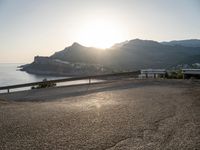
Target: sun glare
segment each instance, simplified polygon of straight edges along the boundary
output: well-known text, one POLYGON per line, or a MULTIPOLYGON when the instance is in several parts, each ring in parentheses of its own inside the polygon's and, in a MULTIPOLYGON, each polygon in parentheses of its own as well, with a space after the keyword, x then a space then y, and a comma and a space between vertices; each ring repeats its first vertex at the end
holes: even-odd
POLYGON ((116 23, 111 21, 112 20, 100 19, 96 19, 94 20, 88 21, 83 27, 80 32, 81 33, 79 37, 80 38, 80 42, 86 45, 86 46, 90 46, 94 47, 101 48, 105 49, 110 47, 114 44, 118 42, 121 42, 124 37, 122 33, 122 27, 118 26, 120 25, 116 23))

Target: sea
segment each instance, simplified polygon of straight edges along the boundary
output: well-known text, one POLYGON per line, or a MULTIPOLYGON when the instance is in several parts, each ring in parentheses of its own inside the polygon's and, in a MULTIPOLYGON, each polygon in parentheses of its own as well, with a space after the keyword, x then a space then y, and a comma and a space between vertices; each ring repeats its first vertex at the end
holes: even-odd
MULTIPOLYGON (((30 74, 24 71, 20 71, 18 67, 25 64, 19 63, 0 63, 0 87, 14 85, 28 83, 41 81, 45 79, 50 80, 66 78, 70 78, 69 76, 63 77, 56 76, 38 75, 30 74)), ((57 86, 61 86, 79 84, 88 83, 88 80, 82 80, 78 81, 66 82, 61 83, 57 83, 56 87, 57 86)), ((11 92, 14 91, 30 90, 32 88, 30 87, 24 87, 26 88, 11 89, 11 92)), ((92 80, 93 84, 95 82, 100 82, 100 80, 92 80)), ((0 90, 0 93, 2 93, 6 92, 6 90, 0 90)))

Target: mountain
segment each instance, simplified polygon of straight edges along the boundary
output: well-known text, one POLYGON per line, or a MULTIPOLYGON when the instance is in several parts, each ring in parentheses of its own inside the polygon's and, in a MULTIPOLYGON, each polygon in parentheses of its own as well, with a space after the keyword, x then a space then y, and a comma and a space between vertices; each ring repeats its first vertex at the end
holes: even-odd
POLYGON ((74 63, 80 62, 89 63, 98 63, 98 60, 101 56, 102 58, 103 51, 100 49, 90 47, 86 47, 81 45, 78 43, 74 43, 70 46, 65 48, 64 50, 57 52, 51 56, 50 57, 50 58, 57 59, 74 63))
POLYGON ((176 45, 176 46, 165 45, 156 41, 146 40, 135 39, 130 41, 119 48, 118 49, 118 57, 116 60, 115 64, 118 63, 125 68, 130 69, 152 68, 166 68, 166 69, 178 64, 189 64, 193 62, 198 62, 200 61, 200 57, 196 57, 200 55, 200 48, 186 47, 176 45))
POLYGON ((114 44, 111 48, 114 49, 114 48, 118 48, 128 43, 130 41, 125 41, 123 42, 114 44))
POLYGON ((33 73, 38 70, 40 70, 40 73, 44 72, 43 70, 47 71, 49 70, 63 73, 67 74, 69 73, 73 75, 74 73, 78 74, 93 73, 102 73, 116 71, 122 71, 135 70, 147 68, 163 68, 168 69, 181 64, 187 64, 200 63, 200 47, 190 47, 176 44, 172 45, 164 43, 160 43, 156 41, 136 39, 116 44, 110 48, 105 50, 95 48, 91 47, 86 47, 79 44, 75 43, 61 51, 59 51, 48 57, 48 60, 44 59, 41 61, 35 61, 31 64, 22 69, 33 73), (77 68, 72 66, 77 66, 77 64, 83 64, 77 68), (67 62, 68 65, 63 66, 63 62, 67 62), (88 67, 82 67, 86 65, 88 67), (47 68, 53 68, 51 69, 45 69, 47 68))
POLYGON ((66 48, 62 51, 58 52, 51 56, 51 58, 58 59, 65 61, 75 62, 90 63, 100 64, 111 67, 111 68, 129 70, 144 68, 168 68, 178 64, 186 63, 190 63, 196 61, 198 62, 200 58, 196 56, 200 55, 200 48, 192 47, 185 47, 177 45, 173 46, 157 42, 158 41, 146 40, 135 39, 127 42, 118 43, 118 45, 106 50, 85 47, 80 45, 81 44, 76 43, 71 46, 66 48), (190 58, 194 58, 193 60, 190 58))
POLYGON ((188 40, 180 40, 178 41, 176 40, 168 42, 162 42, 162 44, 174 46, 177 45, 188 47, 200 47, 200 40, 196 39, 190 39, 188 40))

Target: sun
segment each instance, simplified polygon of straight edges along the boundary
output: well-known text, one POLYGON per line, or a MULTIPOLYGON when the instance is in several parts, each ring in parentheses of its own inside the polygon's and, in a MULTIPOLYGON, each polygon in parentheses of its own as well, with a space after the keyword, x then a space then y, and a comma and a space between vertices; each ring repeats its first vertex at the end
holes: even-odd
POLYGON ((106 49, 107 48, 111 47, 114 44, 118 42, 121 42, 124 37, 123 36, 122 27, 120 27, 118 23, 112 21, 104 18, 100 19, 99 18, 97 19, 93 19, 89 21, 86 22, 83 26, 80 32, 79 39, 79 41, 87 46, 89 46, 106 49))

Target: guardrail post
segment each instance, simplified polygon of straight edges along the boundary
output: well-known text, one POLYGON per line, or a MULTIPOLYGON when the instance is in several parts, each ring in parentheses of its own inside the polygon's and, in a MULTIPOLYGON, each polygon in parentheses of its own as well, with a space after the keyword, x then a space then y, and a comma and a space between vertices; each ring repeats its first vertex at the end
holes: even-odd
POLYGON ((91 84, 91 78, 89 76, 89 84, 91 84))
POLYGON ((8 94, 10 92, 8 88, 7 90, 8 94))

